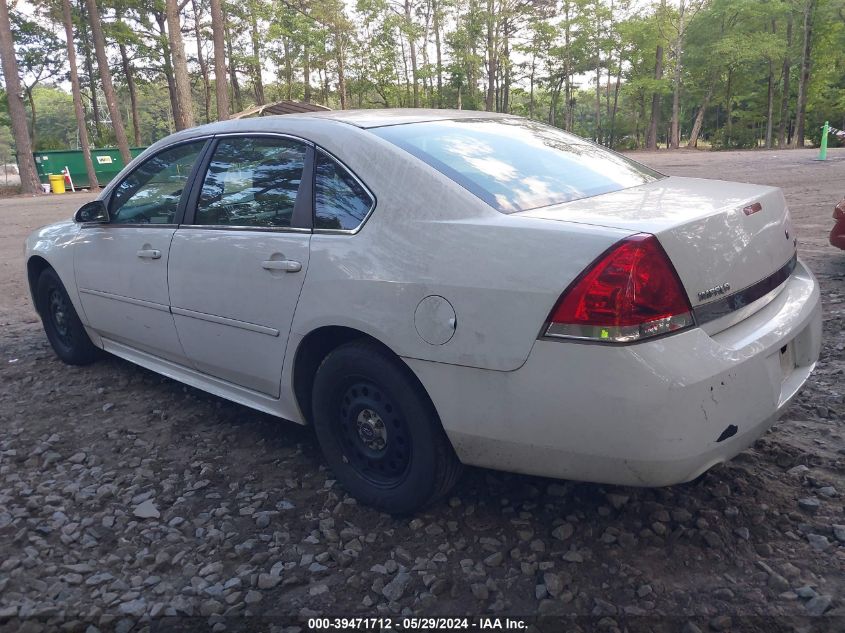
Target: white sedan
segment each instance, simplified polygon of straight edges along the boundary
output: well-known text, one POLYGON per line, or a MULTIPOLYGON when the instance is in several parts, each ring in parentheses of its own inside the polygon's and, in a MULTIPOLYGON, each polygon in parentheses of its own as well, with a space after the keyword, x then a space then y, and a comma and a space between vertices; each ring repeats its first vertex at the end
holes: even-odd
POLYGON ((812 372, 820 351, 821 301, 816 279, 796 256, 796 241, 783 195, 777 188, 663 175, 561 130, 518 117, 465 111, 386 110, 333 112, 223 122, 183 131, 152 145, 71 220, 43 228, 27 239, 26 260, 33 299, 54 350, 67 364, 89 364, 104 350, 176 380, 288 420, 313 425, 326 459, 341 483, 361 501, 391 512, 411 512, 450 490, 463 463, 523 473, 624 485, 661 486, 690 480, 746 448, 771 426, 812 372))

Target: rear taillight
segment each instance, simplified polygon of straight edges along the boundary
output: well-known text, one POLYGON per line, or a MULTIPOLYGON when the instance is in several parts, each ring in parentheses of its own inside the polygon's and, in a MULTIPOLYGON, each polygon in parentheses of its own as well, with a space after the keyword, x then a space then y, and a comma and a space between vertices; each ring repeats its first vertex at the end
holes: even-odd
POLYGON ((845 199, 841 200, 834 208, 833 218, 837 220, 841 220, 845 219, 845 199))
POLYGON ((655 236, 648 234, 636 234, 617 243, 601 256, 578 277, 563 294, 552 311, 545 332, 545 336, 617 343, 629 343, 679 330, 694 325, 691 307, 674 267, 655 236))

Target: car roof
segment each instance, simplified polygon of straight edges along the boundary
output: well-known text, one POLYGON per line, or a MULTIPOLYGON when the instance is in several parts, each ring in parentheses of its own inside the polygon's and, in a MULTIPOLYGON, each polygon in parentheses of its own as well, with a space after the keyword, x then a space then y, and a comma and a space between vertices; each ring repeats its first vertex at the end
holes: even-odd
POLYGON ((142 160, 167 146, 201 137, 226 134, 274 133, 291 134, 314 141, 320 140, 318 135, 335 137, 339 130, 331 131, 332 126, 347 126, 360 130, 380 127, 445 120, 494 119, 510 118, 514 115, 482 111, 439 109, 405 109, 370 109, 322 111, 226 120, 209 123, 177 132, 154 143, 138 158, 142 160))
POLYGON ((514 116, 505 114, 481 111, 436 109, 409 109, 374 109, 325 111, 265 116, 254 118, 234 119, 206 124, 191 128, 162 139, 168 143, 206 134, 285 131, 292 124, 298 124, 310 127, 322 120, 347 124, 362 129, 422 122, 445 120, 476 119, 499 119, 514 116))
POLYGON ((299 118, 313 119, 318 118, 339 121, 364 129, 385 126, 444 120, 475 119, 488 119, 503 118, 511 116, 506 114, 482 111, 442 109, 402 108, 395 109, 362 109, 326 111, 280 115, 286 119, 299 118))

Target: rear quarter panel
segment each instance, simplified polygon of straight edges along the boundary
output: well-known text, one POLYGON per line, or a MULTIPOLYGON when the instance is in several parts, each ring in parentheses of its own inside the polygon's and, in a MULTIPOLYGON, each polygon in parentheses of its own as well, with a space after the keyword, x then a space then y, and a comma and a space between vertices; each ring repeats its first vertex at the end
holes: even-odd
POLYGON ((365 131, 345 126, 329 139, 315 140, 344 161, 377 196, 377 207, 363 228, 355 235, 314 234, 311 244, 311 260, 292 330, 301 336, 324 325, 346 325, 370 334, 404 357, 504 371, 518 369, 525 361, 555 301, 572 280, 603 251, 630 231, 503 215, 421 161, 365 131), (455 309, 457 324, 453 338, 443 345, 430 345, 418 335, 414 314, 421 300, 432 294, 446 298, 455 309))

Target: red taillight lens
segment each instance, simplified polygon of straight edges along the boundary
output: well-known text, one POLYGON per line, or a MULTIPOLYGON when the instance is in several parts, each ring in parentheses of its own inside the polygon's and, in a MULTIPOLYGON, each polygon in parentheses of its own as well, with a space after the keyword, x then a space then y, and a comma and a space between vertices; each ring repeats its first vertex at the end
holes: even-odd
POLYGON ((845 198, 836 205, 834 209, 833 218, 837 220, 841 220, 845 219, 845 198))
POLYGON ((620 241, 592 264, 563 294, 550 315, 546 336, 617 342, 630 342, 678 330, 694 324, 690 305, 676 272, 655 236, 648 234, 638 234, 620 241))

